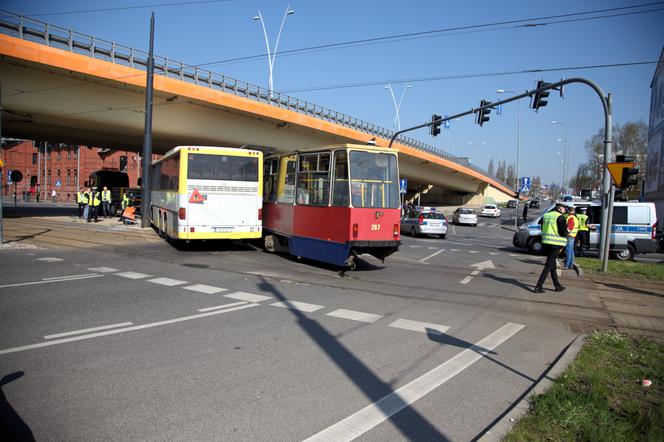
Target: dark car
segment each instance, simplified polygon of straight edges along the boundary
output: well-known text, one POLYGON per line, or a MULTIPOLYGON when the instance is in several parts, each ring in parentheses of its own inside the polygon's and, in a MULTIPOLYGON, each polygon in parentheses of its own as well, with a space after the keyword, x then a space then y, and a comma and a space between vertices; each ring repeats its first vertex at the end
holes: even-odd
POLYGON ((540 202, 537 200, 531 200, 529 204, 530 209, 531 208, 535 208, 539 209, 540 207, 540 202))
POLYGON ((506 208, 516 208, 516 205, 517 201, 515 200, 509 200, 506 205, 506 208))

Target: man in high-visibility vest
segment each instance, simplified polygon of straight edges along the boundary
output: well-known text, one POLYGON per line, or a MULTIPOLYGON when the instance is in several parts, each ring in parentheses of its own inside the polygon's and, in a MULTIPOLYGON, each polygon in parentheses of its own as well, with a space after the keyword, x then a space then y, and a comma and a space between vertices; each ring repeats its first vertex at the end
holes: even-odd
POLYGON ((565 247, 566 254, 566 258, 564 268, 572 270, 575 269, 574 262, 574 248, 579 227, 579 221, 575 214, 575 207, 571 204, 567 209, 567 229, 568 231, 566 249, 565 247))
POLYGON ((587 214, 587 208, 585 207, 580 208, 580 212, 577 216, 579 223, 577 238, 577 245, 579 252, 579 256, 584 256, 584 252, 585 248, 589 242, 589 229, 588 222, 589 218, 587 214))
POLYGON ((94 216, 94 221, 98 223, 98 218, 99 206, 101 205, 101 201, 99 196, 99 192, 94 188, 92 188, 89 193, 90 197, 90 204, 89 202, 90 209, 88 215, 87 223, 91 221, 94 216))
POLYGON ((544 293, 543 286, 549 273, 550 274, 557 293, 566 289, 559 283, 556 271, 556 262, 560 252, 567 244, 567 223, 564 215, 566 211, 565 206, 561 203, 557 203, 554 210, 545 214, 542 219, 542 241, 543 249, 546 254, 547 258, 544 268, 534 289, 534 293, 544 293))
POLYGON ((79 190, 76 194, 78 207, 78 218, 82 218, 83 213, 85 204, 84 195, 84 190, 81 186, 79 190))
POLYGON ((103 211, 103 215, 106 219, 106 217, 110 217, 111 213, 110 207, 111 201, 111 192, 105 185, 101 193, 101 198, 103 211))
POLYGON ((121 206, 121 212, 119 220, 121 223, 123 220, 123 216, 125 211, 128 206, 129 208, 129 201, 130 203, 128 196, 126 192, 125 191, 122 195, 121 206))

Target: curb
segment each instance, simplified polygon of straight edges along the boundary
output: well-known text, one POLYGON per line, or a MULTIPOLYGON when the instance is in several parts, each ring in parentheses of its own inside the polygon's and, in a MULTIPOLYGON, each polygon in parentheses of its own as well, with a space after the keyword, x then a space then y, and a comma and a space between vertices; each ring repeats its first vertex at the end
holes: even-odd
POLYGON ((518 420, 525 416, 529 410, 529 404, 531 397, 545 393, 553 384, 553 383, 574 360, 585 342, 587 335, 579 335, 562 351, 552 366, 540 376, 539 380, 529 390, 525 392, 520 401, 515 403, 498 418, 478 437, 473 440, 480 442, 498 442, 503 440, 505 436, 509 433, 518 420))

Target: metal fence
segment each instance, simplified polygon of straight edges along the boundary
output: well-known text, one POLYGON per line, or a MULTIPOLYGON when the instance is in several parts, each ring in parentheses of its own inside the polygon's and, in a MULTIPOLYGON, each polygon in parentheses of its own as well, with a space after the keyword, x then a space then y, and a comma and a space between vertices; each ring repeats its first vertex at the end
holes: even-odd
MULTIPOLYGON (((218 90, 317 118, 385 139, 393 137, 394 131, 379 126, 327 108, 274 91, 270 94, 268 89, 204 69, 159 56, 154 56, 154 74, 163 76, 218 90)), ((146 52, 23 16, 0 9, 0 32, 12 36, 118 64, 147 71, 148 52, 146 52)), ((512 187, 493 176, 483 169, 471 164, 468 159, 454 156, 436 147, 406 136, 398 136, 397 141, 402 144, 469 168, 511 189, 512 187)))

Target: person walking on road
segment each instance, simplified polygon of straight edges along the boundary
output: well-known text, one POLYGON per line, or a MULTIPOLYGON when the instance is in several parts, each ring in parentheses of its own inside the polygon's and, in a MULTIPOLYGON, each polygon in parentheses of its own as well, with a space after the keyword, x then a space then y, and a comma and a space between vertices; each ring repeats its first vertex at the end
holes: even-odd
POLYGON ((83 219, 87 220, 89 216, 90 210, 90 201, 91 195, 90 188, 87 188, 83 189, 82 187, 83 191, 82 195, 83 203, 83 219))
POLYGON ((55 203, 57 199, 57 193, 55 189, 53 189, 51 193, 51 195, 53 203, 55 203))
POLYGON ((575 214, 575 207, 571 204, 567 209, 567 232, 568 230, 566 249, 566 257, 564 267, 565 269, 576 270, 577 268, 574 262, 574 249, 579 226, 579 221, 575 214))
POLYGON ((582 208, 580 208, 580 212, 577 216, 579 223, 577 238, 578 256, 582 257, 585 253, 585 248, 589 242, 589 231, 587 210, 586 206, 582 208))
POLYGON ((111 201, 111 192, 105 185, 102 190, 101 195, 103 214, 104 218, 107 218, 111 216, 111 211, 110 207, 111 201))
POLYGON ((524 206, 523 212, 522 214, 524 222, 525 224, 527 221, 528 207, 528 203, 526 202, 525 201, 524 206))
POLYGON ((547 257, 544 268, 534 289, 534 293, 544 293, 543 286, 549 273, 556 291, 561 292, 566 289, 559 282, 556 271, 556 262, 562 248, 567 245, 567 224, 564 216, 566 209, 562 203, 557 203, 554 210, 545 214, 542 219, 542 239, 543 249, 547 257))
POLYGON ((90 193, 91 197, 90 198, 90 204, 89 202, 90 209, 88 215, 87 222, 91 222, 92 218, 94 218, 94 222, 98 222, 98 216, 99 208, 101 201, 99 196, 99 192, 93 188, 90 193))
POLYGON ((78 207, 78 218, 82 218, 84 210, 85 205, 84 194, 84 190, 81 186, 79 190, 76 194, 77 201, 78 207))

